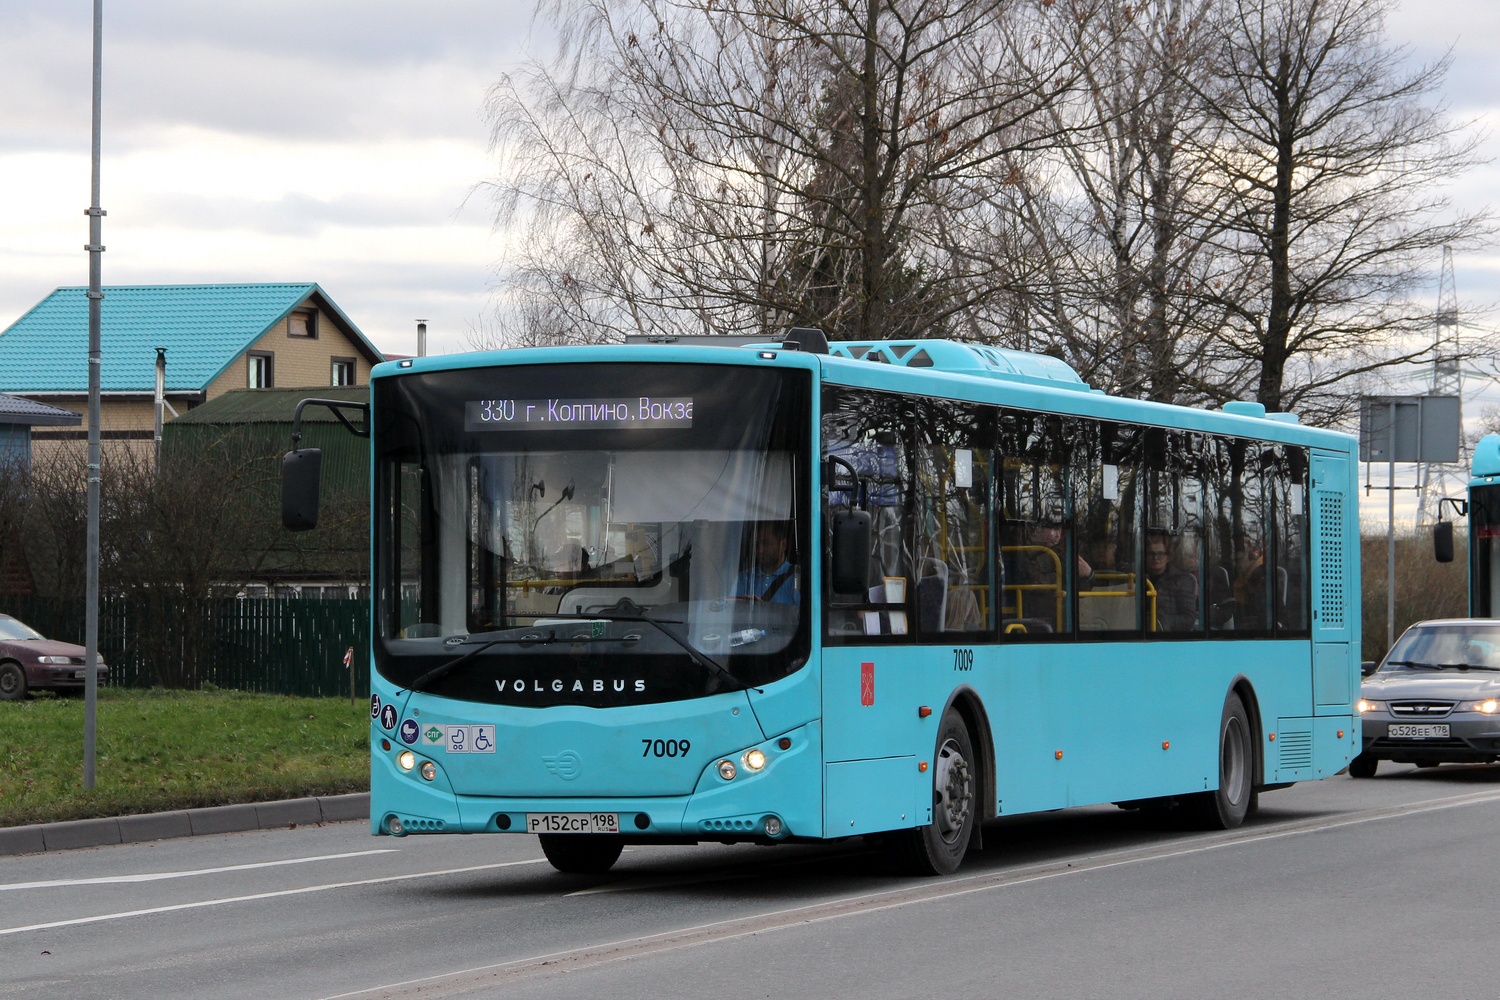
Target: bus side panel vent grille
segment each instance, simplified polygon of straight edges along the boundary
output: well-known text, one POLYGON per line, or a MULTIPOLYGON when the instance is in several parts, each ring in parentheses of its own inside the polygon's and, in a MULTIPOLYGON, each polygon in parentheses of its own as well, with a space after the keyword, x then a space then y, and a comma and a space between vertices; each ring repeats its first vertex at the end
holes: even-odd
POLYGON ((1277 734, 1277 743, 1280 755, 1280 768, 1284 770, 1308 768, 1312 765, 1313 740, 1311 731, 1293 732, 1283 731, 1277 734))
POLYGON ((1343 495, 1334 493, 1324 493, 1319 496, 1317 510, 1321 551, 1319 570, 1321 579, 1321 597, 1318 618, 1324 629, 1342 629, 1345 625, 1345 603, 1343 523, 1344 514, 1343 495))

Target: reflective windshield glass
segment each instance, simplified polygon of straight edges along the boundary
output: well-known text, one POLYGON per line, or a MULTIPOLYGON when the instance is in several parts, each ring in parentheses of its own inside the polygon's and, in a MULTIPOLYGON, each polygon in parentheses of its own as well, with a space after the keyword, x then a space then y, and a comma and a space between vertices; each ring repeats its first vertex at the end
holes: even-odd
POLYGON ((43 639, 42 635, 16 619, 8 617, 0 617, 0 640, 30 640, 43 639))
POLYGON ((1392 648, 1381 670, 1402 670, 1414 667, 1447 667, 1466 666, 1500 669, 1500 627, 1457 623, 1452 625, 1435 625, 1413 628, 1404 633, 1392 648))
POLYGON ((467 699, 534 705, 565 703, 600 705, 678 699, 769 682, 804 664, 808 639, 803 604, 807 583, 807 452, 810 381, 808 374, 705 365, 590 365, 500 368, 404 376, 376 381, 375 416, 380 522, 376 546, 378 669, 396 683, 467 699))

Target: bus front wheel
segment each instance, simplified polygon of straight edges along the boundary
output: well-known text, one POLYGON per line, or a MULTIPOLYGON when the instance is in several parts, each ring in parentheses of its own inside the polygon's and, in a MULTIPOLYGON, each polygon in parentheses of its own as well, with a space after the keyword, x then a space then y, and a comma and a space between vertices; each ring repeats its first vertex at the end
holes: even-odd
POLYGON ((932 798, 933 822, 925 826, 894 832, 890 841, 893 858, 903 870, 920 875, 947 875, 957 870, 969 846, 977 819, 976 763, 968 730, 961 716, 950 708, 943 716, 936 745, 932 798))
POLYGON ((550 864, 560 872, 572 874, 598 874, 608 871, 622 854, 623 845, 619 838, 608 835, 574 834, 540 834, 539 838, 543 852, 550 864))
POLYGON ((1219 726, 1219 781, 1217 789, 1188 796, 1185 803, 1195 825, 1210 829, 1232 829, 1240 825, 1249 811, 1254 794, 1252 729, 1247 712, 1239 695, 1231 692, 1224 703, 1219 726))

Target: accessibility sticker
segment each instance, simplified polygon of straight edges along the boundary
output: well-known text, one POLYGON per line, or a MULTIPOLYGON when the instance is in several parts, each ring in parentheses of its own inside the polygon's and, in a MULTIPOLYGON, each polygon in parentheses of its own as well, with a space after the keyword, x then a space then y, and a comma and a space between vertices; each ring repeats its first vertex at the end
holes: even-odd
POLYGON ((383 706, 381 713, 381 723, 384 728, 388 730, 394 729, 397 723, 397 712, 394 705, 388 703, 383 706))
POLYGON ((382 705, 382 701, 378 693, 371 696, 371 701, 370 716, 371 720, 375 720, 380 717, 382 705))
POLYGON ((412 719, 406 719, 401 723, 400 732, 400 737, 403 742, 408 745, 416 743, 419 737, 419 727, 416 721, 412 719))
POLYGON ((451 754, 466 753, 483 753, 494 754, 496 750, 494 725, 448 725, 446 729, 446 752, 451 754))

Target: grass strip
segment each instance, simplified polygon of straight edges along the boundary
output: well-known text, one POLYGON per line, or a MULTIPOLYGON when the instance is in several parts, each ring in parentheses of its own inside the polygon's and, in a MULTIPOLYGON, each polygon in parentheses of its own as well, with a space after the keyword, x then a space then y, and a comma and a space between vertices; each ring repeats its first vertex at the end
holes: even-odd
POLYGON ((335 698, 302 698, 227 691, 100 690, 97 707, 95 789, 82 788, 84 699, 39 696, 18 702, 0 702, 0 727, 6 749, 0 759, 0 827, 369 790, 368 706, 335 698))

